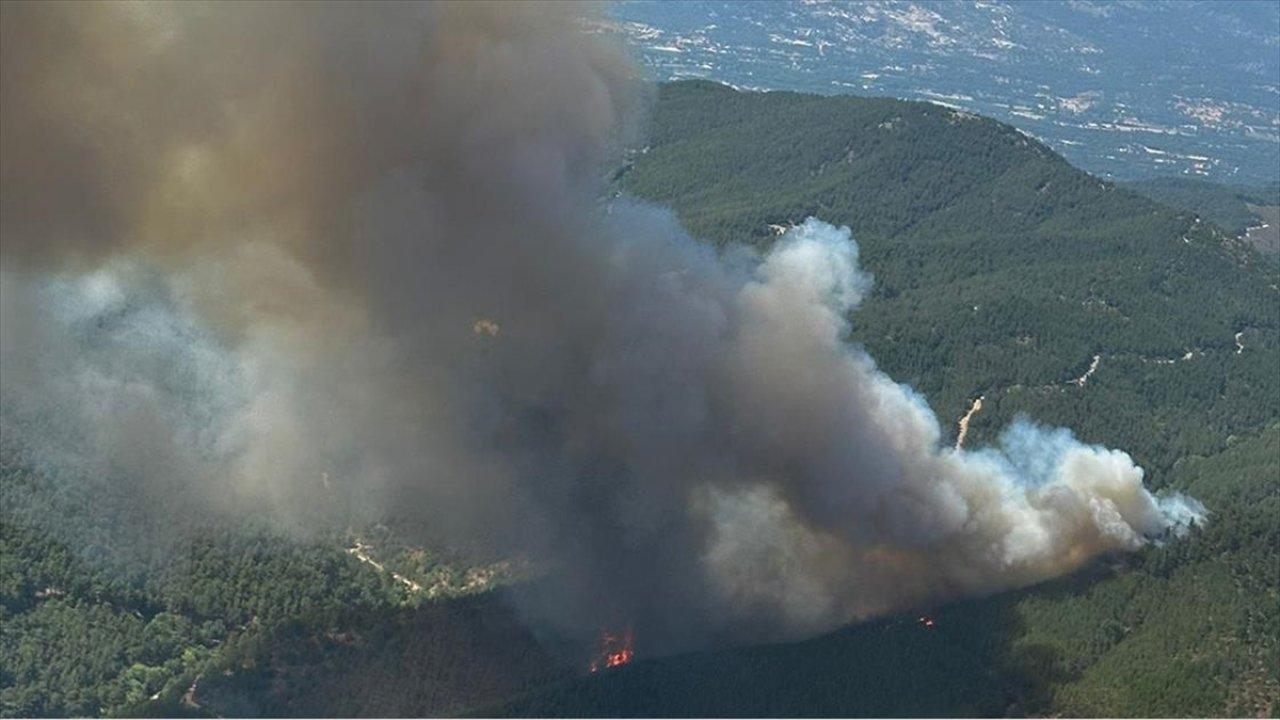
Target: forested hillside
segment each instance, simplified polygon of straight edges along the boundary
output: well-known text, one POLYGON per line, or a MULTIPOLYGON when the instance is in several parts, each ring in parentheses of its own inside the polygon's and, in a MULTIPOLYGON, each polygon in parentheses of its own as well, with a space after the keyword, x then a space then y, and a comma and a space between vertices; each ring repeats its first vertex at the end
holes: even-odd
POLYGON ((152 525, 148 514, 111 494, 109 479, 78 476, 32 458, 16 428, 0 424, 0 715, 393 715, 486 713, 550 715, 1268 715, 1280 710, 1280 497, 1280 293, 1276 269, 1214 225, 1083 174, 1035 140, 1005 125, 935 105, 878 99, 739 92, 708 82, 662 85, 651 120, 647 147, 637 148, 615 178, 616 191, 670 206, 690 231, 712 243, 766 245, 784 228, 811 216, 851 227, 877 287, 851 318, 854 336, 891 376, 922 391, 954 440, 960 416, 970 413, 965 448, 987 444, 1018 413, 1072 428, 1082 439, 1129 451, 1148 471, 1149 485, 1182 489, 1206 504, 1210 520, 1186 538, 1103 563, 1041 587, 877 620, 805 642, 660 658, 640 658, 624 667, 588 677, 524 628, 498 588, 521 574, 499 563, 473 568, 406 545, 389 525, 297 540, 256 517, 233 527, 196 518, 180 533, 152 525))
POLYGON ((0 422, 0 700, 0 716, 347 714, 443 714, 505 697, 559 671, 518 623, 508 605, 492 592, 482 601, 468 599, 504 579, 491 572, 469 572, 419 551, 404 559, 395 550, 395 534, 382 526, 358 535, 325 533, 304 541, 273 526, 267 517, 246 517, 237 522, 192 517, 190 527, 157 527, 154 516, 111 482, 48 468, 24 452, 21 429, 0 422), (411 676, 415 690, 405 695, 397 691, 411 676))
POLYGON ((811 215, 851 226, 878 290, 853 316, 854 335, 891 375, 924 391, 942 419, 956 419, 983 396, 965 441, 967 448, 989 441, 1018 413, 1071 428, 1085 440, 1127 449, 1142 461, 1153 485, 1184 489, 1209 506, 1210 522, 1191 537, 1028 591, 933 610, 937 625, 926 629, 914 615, 887 619, 809 642, 640 663, 608 677, 547 689, 505 709, 512 714, 786 715, 791 714, 898 715, 1041 713, 1076 715, 1266 715, 1280 707, 1280 572, 1274 552, 1280 534, 1280 301, 1275 272, 1217 228, 1086 175, 1012 128, 934 105, 887 100, 741 92, 694 81, 664 86, 655 110, 651 142, 619 178, 623 190, 674 207, 690 229, 714 242, 768 243, 779 229, 811 215))
POLYGON ((1259 218, 1250 210, 1250 206, 1271 206, 1280 205, 1280 183, 1257 187, 1232 186, 1200 179, 1177 177, 1164 177, 1147 180, 1126 182, 1122 186, 1144 196, 1172 207, 1190 211, 1236 235, 1242 234, 1248 227, 1258 224, 1259 218))
POLYGON ((1276 273, 1251 250, 1190 214, 1169 209, 1076 170, 1041 144, 1008 126, 937 105, 882 99, 740 92, 704 81, 664 85, 653 116, 651 139, 619 177, 622 189, 674 209, 690 231, 713 242, 766 244, 783 228, 811 216, 850 227, 876 283, 874 295, 853 315, 854 336, 892 376, 924 392, 942 419, 958 419, 979 395, 988 398, 974 420, 969 442, 983 442, 1019 411, 1075 428, 1084 440, 1128 449, 1162 484, 1169 467, 1185 454, 1220 451, 1229 435, 1256 429, 1280 415, 1280 301, 1276 273), (1100 361, 1083 385, 1074 382, 1088 371, 1096 355, 1100 361), (1105 383, 1115 391, 1093 391, 1105 383))

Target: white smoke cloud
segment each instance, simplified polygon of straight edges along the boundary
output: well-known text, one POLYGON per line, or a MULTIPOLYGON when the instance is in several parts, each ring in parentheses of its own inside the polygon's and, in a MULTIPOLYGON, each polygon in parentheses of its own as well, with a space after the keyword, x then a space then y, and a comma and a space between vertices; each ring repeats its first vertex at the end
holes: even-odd
POLYGON ((713 489, 701 503, 716 531, 705 557, 720 592, 734 604, 767 608, 808 632, 908 605, 1023 586, 1069 572, 1101 554, 1130 550, 1204 519, 1203 506, 1180 495, 1157 500, 1142 485, 1143 471, 1123 452, 1081 444, 1066 429, 1048 429, 1021 420, 1006 430, 995 448, 955 451, 941 444, 939 423, 917 393, 882 374, 867 355, 845 343, 847 313, 865 295, 871 280, 859 271, 850 232, 812 219, 786 234, 737 296, 745 335, 728 354, 737 368, 738 429, 752 434, 745 442, 775 460, 799 449, 801 474, 778 481, 765 476, 731 491, 713 489))

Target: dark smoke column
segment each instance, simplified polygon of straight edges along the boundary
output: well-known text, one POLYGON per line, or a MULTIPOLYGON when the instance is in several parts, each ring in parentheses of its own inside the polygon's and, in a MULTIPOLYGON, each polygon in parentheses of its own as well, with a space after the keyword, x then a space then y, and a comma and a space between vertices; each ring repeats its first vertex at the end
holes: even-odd
POLYGON ((641 653, 664 652, 707 643, 796 636, 914 604, 1020 586, 1070 571, 1099 554, 1132 549, 1200 515, 1194 500, 1150 496, 1127 454, 1077 443, 1067 431, 1015 424, 997 447, 972 453, 943 447, 938 422, 918 395, 882 374, 869 356, 846 345, 847 319, 871 287, 848 230, 810 219, 760 257, 739 249, 720 254, 688 237, 666 211, 625 201, 604 204, 602 179, 641 122, 648 91, 622 49, 598 29, 594 5, 522 4, 3 4, 2 183, 4 403, 85 435, 84 462, 136 479, 153 506, 231 513, 266 507, 288 525, 357 522, 391 513, 412 518, 425 538, 529 557, 550 575, 523 605, 539 625, 590 643, 601 628, 634 627, 641 653), (84 320, 141 307, 123 330, 88 354, 84 320))

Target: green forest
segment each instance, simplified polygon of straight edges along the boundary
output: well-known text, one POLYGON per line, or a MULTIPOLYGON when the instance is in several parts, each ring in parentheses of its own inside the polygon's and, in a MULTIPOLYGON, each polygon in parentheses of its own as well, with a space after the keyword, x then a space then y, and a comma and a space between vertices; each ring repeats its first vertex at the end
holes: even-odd
POLYGON ((1280 206, 1280 182, 1258 187, 1226 185, 1200 179, 1172 176, 1123 183, 1124 187, 1144 196, 1172 207, 1190 211, 1234 234, 1238 235, 1259 222, 1257 215, 1250 210, 1250 206, 1280 206))
POLYGON ((47 466, 32 457, 15 428, 0 425, 0 716, 430 715, 857 715, 902 716, 1040 714, 1134 716, 1275 715, 1280 709, 1280 270, 1238 239, 1232 216, 1157 201, 1077 170, 1041 143, 1002 123, 932 104, 878 98, 742 92, 705 81, 661 85, 643 142, 613 175, 611 192, 670 207, 691 234, 711 244, 765 247, 784 229, 811 216, 851 228, 876 290, 851 317, 852 335, 892 377, 922 392, 954 441, 957 420, 982 396, 964 446, 989 444, 1016 415, 1069 427, 1084 441, 1125 449, 1146 469, 1148 486, 1184 490, 1207 505, 1210 520, 1185 538, 1098 563, 1076 575, 1013 593, 920 610, 936 621, 930 628, 914 613, 877 619, 807 641, 653 658, 590 676, 522 625, 505 590, 511 583, 548 581, 503 564, 477 566, 406 544, 391 525, 300 539, 282 534, 264 518, 202 522, 173 537, 101 482, 47 466))

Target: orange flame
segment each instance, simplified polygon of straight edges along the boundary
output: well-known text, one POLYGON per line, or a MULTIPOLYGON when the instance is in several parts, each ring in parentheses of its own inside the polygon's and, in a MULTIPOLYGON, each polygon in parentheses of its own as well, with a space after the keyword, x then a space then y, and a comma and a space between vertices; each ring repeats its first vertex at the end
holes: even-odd
POLYGON ((590 673, 596 673, 603 669, 618 667, 627 664, 633 659, 634 653, 633 647, 634 637, 632 630, 628 628, 621 636, 603 633, 599 642, 599 650, 596 656, 590 661, 589 668, 590 673))

